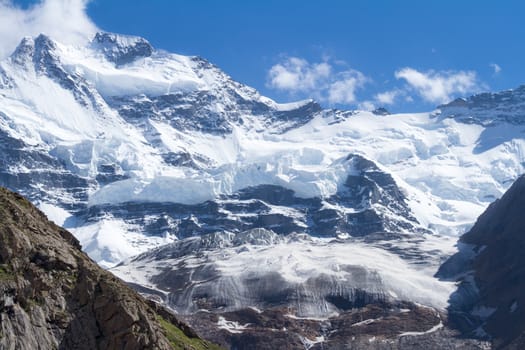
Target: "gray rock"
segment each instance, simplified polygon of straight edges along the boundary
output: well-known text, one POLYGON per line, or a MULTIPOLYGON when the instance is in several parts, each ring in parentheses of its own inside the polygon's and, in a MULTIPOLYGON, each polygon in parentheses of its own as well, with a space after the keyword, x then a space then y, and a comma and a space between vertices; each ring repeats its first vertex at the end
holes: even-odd
POLYGON ((461 281, 460 287, 451 297, 449 310, 451 319, 462 332, 483 339, 492 339, 496 348, 523 348, 525 344, 525 296, 523 292, 525 288, 525 257, 523 253, 525 246, 525 237, 524 233, 525 219, 523 212, 525 208, 525 176, 521 176, 501 198, 490 205, 480 217, 470 231, 461 237, 460 251, 443 265, 438 273, 441 278, 461 281))
POLYGON ((109 61, 113 62, 118 65, 122 65, 133 62, 138 59, 151 56, 154 50, 150 43, 145 38, 117 34, 104 32, 100 32, 95 35, 91 46, 101 51, 109 61))
POLYGON ((214 346, 196 338, 196 334, 177 320, 174 315, 157 306, 153 307, 113 275, 101 269, 81 251, 79 243, 70 233, 48 221, 46 217, 21 196, 0 188, 0 349, 42 349, 171 349, 175 347, 188 348, 191 344, 208 348, 214 346), (172 331, 170 327, 181 327, 186 333, 177 334, 177 339, 167 337, 172 331))

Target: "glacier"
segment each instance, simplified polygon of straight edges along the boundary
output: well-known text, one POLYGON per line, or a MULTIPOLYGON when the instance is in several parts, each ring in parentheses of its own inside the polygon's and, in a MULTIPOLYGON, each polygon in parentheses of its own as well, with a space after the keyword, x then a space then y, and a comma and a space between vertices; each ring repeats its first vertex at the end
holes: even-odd
POLYGON ((168 304, 181 314, 190 314, 203 309, 219 309, 224 312, 257 306, 263 309, 285 305, 293 309, 296 316, 314 318, 331 317, 348 308, 363 306, 368 302, 390 300, 408 300, 444 310, 449 296, 455 289, 455 283, 439 281, 432 277, 431 266, 423 269, 412 261, 403 258, 379 245, 342 239, 313 238, 305 235, 289 235, 284 237, 263 229, 256 229, 236 234, 219 234, 191 238, 157 248, 126 261, 110 270, 123 279, 149 289, 148 293, 156 294, 166 299, 168 304), (368 291, 367 295, 359 296, 359 291, 368 291), (340 304, 336 303, 335 298, 341 299, 340 304), (342 304, 347 299, 347 306, 342 304))
POLYGON ((87 46, 64 45, 44 35, 23 39, 13 54, 0 63, 0 184, 28 196, 54 221, 72 231, 92 258, 119 276, 148 290, 181 312, 293 305, 297 317, 327 317, 363 300, 408 300, 444 310, 454 286, 433 277, 442 261, 455 252, 455 241, 493 200, 499 197, 524 170, 524 88, 453 101, 430 112, 394 114, 324 109, 312 99, 282 105, 237 82, 203 58, 178 55, 155 49, 143 38, 100 32, 87 46), (162 276, 168 276, 173 285, 163 285, 162 276), (267 287, 278 283, 280 292, 267 287))

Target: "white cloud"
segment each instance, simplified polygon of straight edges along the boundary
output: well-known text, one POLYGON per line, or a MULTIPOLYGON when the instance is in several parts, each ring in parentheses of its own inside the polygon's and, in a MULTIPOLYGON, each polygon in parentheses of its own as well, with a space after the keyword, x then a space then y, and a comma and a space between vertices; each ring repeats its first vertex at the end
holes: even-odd
POLYGON ((408 67, 395 72, 396 79, 403 79, 408 83, 409 87, 417 92, 425 101, 433 103, 444 103, 450 101, 454 95, 459 94, 463 95, 474 92, 479 91, 481 87, 478 81, 476 73, 472 71, 445 71, 439 72, 433 71, 421 72, 408 67))
POLYGON ((307 92, 315 89, 317 85, 323 82, 330 77, 332 68, 328 63, 324 62, 315 64, 311 64, 303 59, 295 57, 289 57, 284 62, 274 65, 269 72, 269 83, 271 87, 292 92, 307 92))
POLYGON ((86 14, 86 6, 90 0, 44 0, 26 9, 15 6, 11 0, 0 0, 0 58, 10 55, 24 36, 36 36, 41 33, 43 33, 58 41, 70 44, 78 44, 83 43, 92 38, 94 34, 97 30, 96 26, 86 14))
MULTIPOLYGON (((295 57, 288 57, 281 62, 271 67, 268 73, 268 87, 287 92, 293 95, 300 93, 306 94, 319 100, 327 102, 331 104, 351 104, 356 102, 356 90, 364 86, 368 80, 361 72, 351 69, 337 71, 331 63, 327 59, 320 63, 311 63, 304 59, 295 57)), ((341 66, 340 61, 336 65, 341 66)))
POLYGON ((388 91, 376 94, 374 97, 376 101, 383 105, 393 105, 398 97, 403 94, 403 92, 399 90, 390 90, 392 91, 388 91))
POLYGON ((494 74, 496 74, 500 73, 502 69, 499 65, 495 63, 491 63, 489 66, 494 70, 494 74))
POLYGON ((371 101, 366 100, 358 104, 358 109, 361 110, 368 111, 372 111, 376 109, 376 108, 375 104, 371 101))
POLYGON ((328 95, 327 99, 329 103, 336 104, 340 103, 343 104, 350 104, 356 102, 356 95, 355 97, 356 90, 364 86, 368 79, 360 72, 355 70, 347 70, 337 75, 334 80, 329 83, 328 88, 328 95))

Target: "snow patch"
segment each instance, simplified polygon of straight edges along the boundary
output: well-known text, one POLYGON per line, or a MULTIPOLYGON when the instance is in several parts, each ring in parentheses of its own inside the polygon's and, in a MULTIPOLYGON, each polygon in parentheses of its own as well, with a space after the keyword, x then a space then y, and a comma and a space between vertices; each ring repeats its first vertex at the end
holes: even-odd
POLYGON ((421 332, 404 332, 400 334, 399 333, 399 337, 406 336, 418 336, 433 333, 444 327, 443 323, 440 320, 439 324, 436 325, 429 329, 429 330, 421 332))
POLYGON ((244 332, 248 328, 250 324, 240 325, 238 322, 234 321, 229 321, 224 318, 225 317, 219 316, 217 324, 219 329, 223 329, 231 333, 235 334, 239 334, 244 332))
POLYGON ((139 228, 135 227, 121 220, 108 216, 97 221, 96 223, 88 224, 70 229, 82 246, 84 251, 104 268, 110 268, 128 258, 139 254, 155 247, 172 242, 174 238, 169 236, 161 237, 154 237, 148 236, 140 232, 139 228))
POLYGON ((306 337, 300 336, 299 336, 306 350, 310 349, 316 345, 317 344, 319 344, 325 342, 325 337, 323 336, 319 336, 312 340, 306 337))
POLYGON ((53 221, 57 225, 63 227, 68 219, 73 215, 64 209, 52 204, 48 203, 38 203, 38 208, 47 216, 49 220, 53 221))

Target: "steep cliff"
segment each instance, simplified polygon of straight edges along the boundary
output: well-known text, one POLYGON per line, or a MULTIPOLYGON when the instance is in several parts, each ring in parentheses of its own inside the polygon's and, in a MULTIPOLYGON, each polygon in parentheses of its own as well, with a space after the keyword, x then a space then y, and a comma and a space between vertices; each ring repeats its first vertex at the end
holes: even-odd
POLYGON ((501 198, 490 205, 477 221, 473 228, 460 239, 460 251, 442 266, 439 275, 461 281, 458 291, 451 296, 450 316, 457 327, 467 334, 492 340, 495 348, 516 349, 523 349, 525 345, 525 296, 523 292, 525 287, 525 257, 523 253, 525 246, 525 176, 521 176, 501 198))
POLYGON ((0 188, 0 349, 7 349, 188 349, 213 348, 213 346, 201 340, 185 325, 177 321, 173 315, 146 301, 117 278, 99 267, 81 251, 79 243, 70 233, 51 222, 25 199, 19 195, 0 188))

